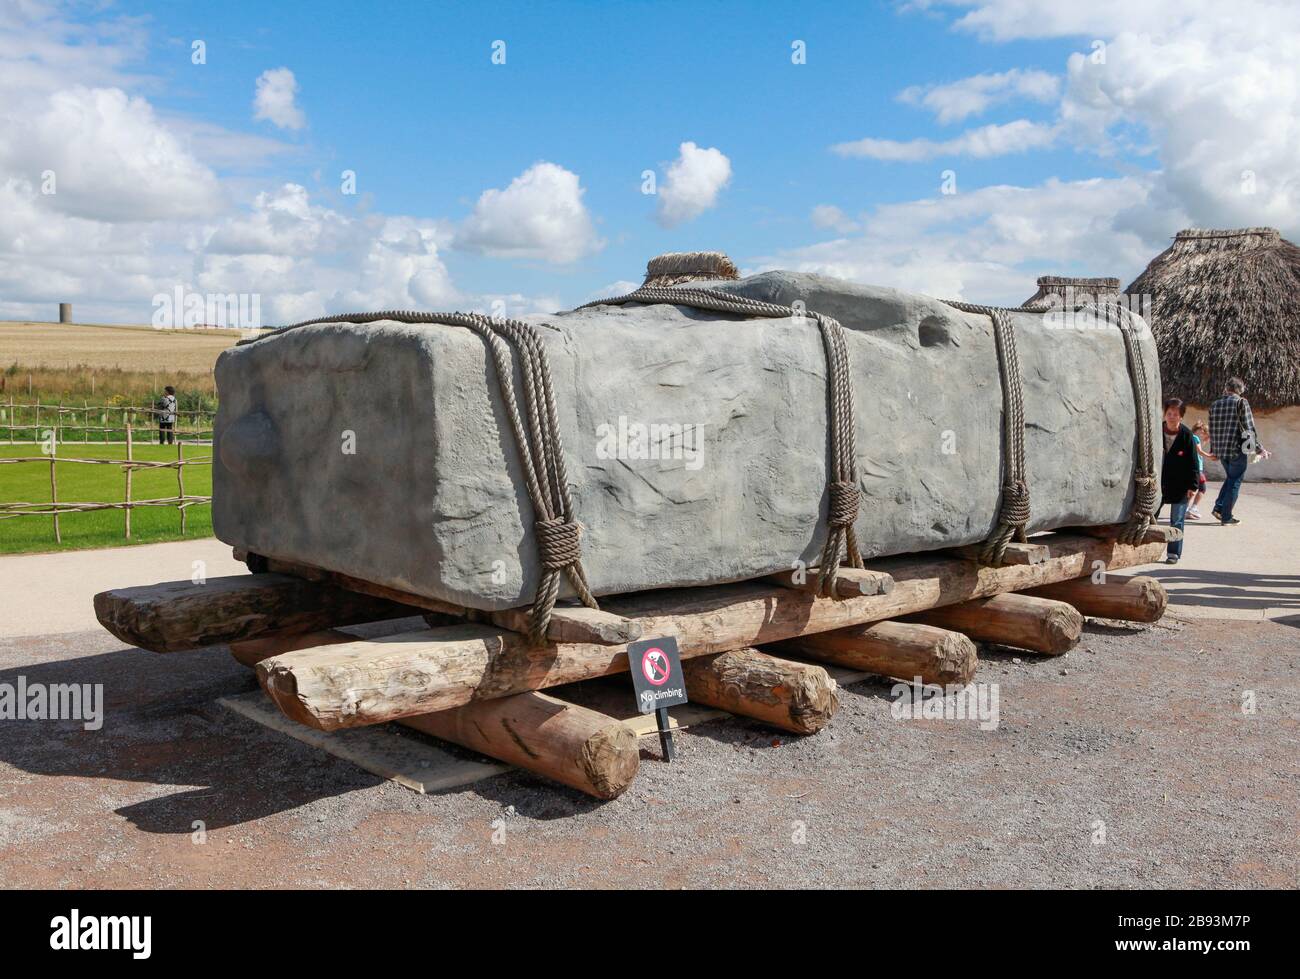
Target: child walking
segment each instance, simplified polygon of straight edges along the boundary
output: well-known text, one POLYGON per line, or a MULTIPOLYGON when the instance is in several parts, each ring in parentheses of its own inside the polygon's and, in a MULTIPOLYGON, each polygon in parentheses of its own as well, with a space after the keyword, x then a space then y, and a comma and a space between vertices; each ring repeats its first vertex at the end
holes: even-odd
POLYGON ((1205 494, 1207 486, 1207 477, 1205 473, 1204 458, 1213 458, 1212 452, 1205 447, 1209 439, 1209 431, 1205 420, 1197 420, 1192 427, 1192 440, 1196 453, 1198 488, 1194 498, 1187 512, 1187 519, 1198 520, 1202 517, 1198 507, 1199 503, 1205 494))

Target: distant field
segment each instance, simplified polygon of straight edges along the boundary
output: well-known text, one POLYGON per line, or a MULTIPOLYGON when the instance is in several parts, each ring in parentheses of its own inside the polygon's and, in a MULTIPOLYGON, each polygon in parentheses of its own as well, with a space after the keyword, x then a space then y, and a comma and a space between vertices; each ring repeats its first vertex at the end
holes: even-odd
MULTIPOLYGON (((132 540, 124 538, 124 511, 112 510, 59 515, 63 545, 55 544, 52 519, 47 516, 25 516, 0 519, 0 554, 119 546, 181 539, 179 510, 172 508, 150 507, 132 510, 132 540)), ((118 467, 105 465, 80 465, 68 463, 57 466, 60 501, 93 502, 121 502, 124 498, 124 475, 118 467)), ((0 465, 0 502, 46 502, 50 501, 49 465, 45 462, 0 465)), ((177 488, 175 470, 137 471, 133 477, 132 498, 136 500, 176 496, 177 488)), ((125 459, 125 446, 86 446, 60 445, 58 455, 76 458, 125 459)), ((212 537, 210 504, 188 507, 186 538, 212 537)), ((211 496, 211 466, 189 466, 185 468, 186 495, 211 496)), ((171 461, 176 458, 176 446, 136 444, 133 457, 140 460, 171 461)), ((40 455, 39 445, 0 445, 0 457, 10 458, 40 455)), ((185 446, 186 458, 202 459, 211 457, 211 446, 185 446)))
POLYGON ((63 368, 79 366, 208 375, 221 352, 241 338, 238 331, 156 330, 146 326, 137 327, 15 322, 0 322, 0 368, 13 364, 34 368, 63 368))

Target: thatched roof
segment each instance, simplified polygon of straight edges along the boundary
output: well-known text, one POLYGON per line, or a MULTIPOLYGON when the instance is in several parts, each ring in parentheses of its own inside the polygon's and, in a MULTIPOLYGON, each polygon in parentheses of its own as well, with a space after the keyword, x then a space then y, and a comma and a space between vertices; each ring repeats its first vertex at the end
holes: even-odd
POLYGON ((1225 381, 1235 374, 1247 382, 1247 397, 1256 408, 1300 405, 1300 249, 1271 228, 1247 228, 1235 230, 1184 229, 1125 291, 1130 295, 1150 297, 1150 319, 1159 352, 1164 394, 1206 405, 1222 394, 1225 381))
POLYGON ((720 280, 739 280, 739 271, 729 257, 720 252, 684 252, 662 254, 651 259, 647 264, 647 271, 643 286, 669 286, 691 281, 720 280))
POLYGON ((1120 279, 1108 277, 1094 277, 1040 276, 1037 280, 1038 291, 1026 301, 1023 306, 1048 307, 1052 296, 1060 301, 1058 305, 1073 303, 1104 302, 1117 300, 1120 294, 1120 279))

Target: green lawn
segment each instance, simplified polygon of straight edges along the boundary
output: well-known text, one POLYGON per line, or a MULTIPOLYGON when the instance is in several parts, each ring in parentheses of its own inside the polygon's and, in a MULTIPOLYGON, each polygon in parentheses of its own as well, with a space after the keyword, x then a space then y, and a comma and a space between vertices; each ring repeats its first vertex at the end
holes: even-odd
MULTIPOLYGON (((60 515, 61 545, 55 542, 51 516, 23 516, 0 519, 0 554, 120 546, 182 539, 177 508, 149 507, 132 510, 132 538, 127 542, 124 533, 124 510, 112 510, 60 515)), ((121 502, 124 498, 124 474, 117 466, 62 463, 58 464, 58 490, 60 502, 121 502)), ((0 502, 49 503, 50 497, 49 463, 0 464, 0 502)), ((175 469, 136 471, 133 477, 132 500, 164 498, 178 494, 175 469)), ((57 455, 69 458, 125 459, 125 446, 60 444, 57 455)), ((189 506, 185 538, 212 537, 210 504, 189 506)), ((211 496, 211 466, 185 466, 186 495, 211 496)), ((133 458, 144 461, 175 461, 176 447, 136 443, 133 458)), ((0 444, 0 458, 41 456, 40 445, 0 444)), ((186 459, 209 459, 213 449, 208 445, 186 445, 186 459)))

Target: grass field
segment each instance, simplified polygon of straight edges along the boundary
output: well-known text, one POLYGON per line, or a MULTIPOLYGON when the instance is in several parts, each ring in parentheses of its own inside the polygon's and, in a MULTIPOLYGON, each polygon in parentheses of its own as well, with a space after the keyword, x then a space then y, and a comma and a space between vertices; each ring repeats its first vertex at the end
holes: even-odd
MULTIPOLYGON (((25 516, 0 519, 0 553, 19 553, 117 546, 181 539, 180 514, 176 508, 149 507, 132 510, 132 539, 128 542, 124 535, 124 511, 116 510, 60 515, 61 545, 55 543, 52 518, 45 516, 25 516)), ((121 502, 124 498, 124 476, 119 466, 64 464, 57 466, 60 501, 93 502, 121 502)), ((0 464, 0 502, 50 502, 49 463, 0 464)), ((136 500, 161 498, 177 494, 176 471, 135 471, 131 497, 136 500)), ((125 445, 59 446, 60 457, 125 459, 125 445)), ((188 507, 186 539, 212 536, 210 504, 188 507)), ((211 496, 211 466, 186 466, 185 487, 187 495, 211 496)), ((137 460, 175 461, 176 446, 137 444, 132 452, 137 460)), ((39 445, 0 445, 0 457, 24 457, 41 455, 39 445)), ((211 445, 185 446, 186 458, 210 459, 211 445)))

